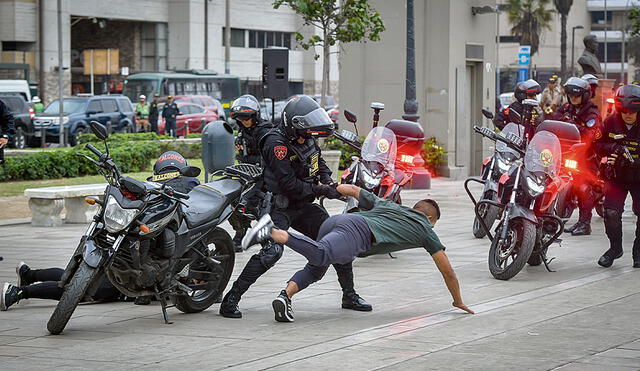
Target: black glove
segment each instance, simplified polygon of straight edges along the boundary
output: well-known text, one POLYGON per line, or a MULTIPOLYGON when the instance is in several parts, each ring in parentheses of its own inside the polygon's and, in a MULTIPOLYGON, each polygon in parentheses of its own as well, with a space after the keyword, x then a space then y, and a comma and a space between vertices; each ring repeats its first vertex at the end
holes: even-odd
POLYGON ((337 199, 343 196, 336 189, 337 185, 313 185, 312 187, 313 191, 318 197, 320 196, 324 196, 330 199, 337 199))

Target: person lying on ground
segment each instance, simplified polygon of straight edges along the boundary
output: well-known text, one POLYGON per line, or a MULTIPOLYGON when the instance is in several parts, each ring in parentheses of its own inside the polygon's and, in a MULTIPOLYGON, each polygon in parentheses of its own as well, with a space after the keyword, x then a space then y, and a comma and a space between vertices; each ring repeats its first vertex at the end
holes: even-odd
POLYGON ((283 244, 307 258, 308 263, 289 280, 286 287, 272 303, 276 321, 283 322, 294 322, 291 297, 323 277, 329 265, 336 263, 344 264, 352 261, 359 255, 387 254, 391 252, 413 248, 424 248, 430 253, 444 279, 445 283, 453 298, 453 305, 471 314, 475 313, 463 303, 458 280, 441 243, 432 228, 441 216, 438 204, 433 200, 427 199, 417 202, 412 209, 377 197, 371 193, 352 185, 339 185, 336 190, 343 195, 357 198, 362 211, 353 213, 332 216, 321 225, 317 242, 302 235, 275 228, 269 216, 265 215, 244 238, 243 245, 249 246, 262 241, 269 240, 283 244))

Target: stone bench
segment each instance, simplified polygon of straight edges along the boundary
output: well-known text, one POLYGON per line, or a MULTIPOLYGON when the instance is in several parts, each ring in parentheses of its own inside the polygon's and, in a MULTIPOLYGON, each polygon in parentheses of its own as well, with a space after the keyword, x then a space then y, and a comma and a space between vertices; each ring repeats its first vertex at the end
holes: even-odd
POLYGON ((98 205, 89 205, 83 199, 88 196, 102 196, 107 185, 105 182, 104 184, 95 184, 67 186, 36 188, 26 189, 23 194, 29 199, 29 206, 32 217, 31 226, 48 227, 62 226, 63 222, 61 215, 64 206, 66 210, 66 223, 88 223, 98 210, 98 205))

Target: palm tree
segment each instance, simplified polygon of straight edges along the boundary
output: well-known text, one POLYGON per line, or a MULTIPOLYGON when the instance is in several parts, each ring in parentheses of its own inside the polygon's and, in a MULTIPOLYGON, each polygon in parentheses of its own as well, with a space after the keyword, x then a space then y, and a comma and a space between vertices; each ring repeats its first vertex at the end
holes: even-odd
POLYGON ((531 57, 538 51, 540 41, 540 37, 543 29, 551 30, 550 23, 552 18, 553 10, 547 8, 551 0, 509 0, 507 13, 509 22, 512 26, 511 31, 512 35, 519 37, 520 41, 520 45, 531 45, 531 57))
POLYGON ((573 3, 573 0, 554 0, 555 7, 558 12, 561 16, 561 51, 560 55, 561 59, 561 76, 563 81, 565 81, 567 77, 567 17, 573 3))

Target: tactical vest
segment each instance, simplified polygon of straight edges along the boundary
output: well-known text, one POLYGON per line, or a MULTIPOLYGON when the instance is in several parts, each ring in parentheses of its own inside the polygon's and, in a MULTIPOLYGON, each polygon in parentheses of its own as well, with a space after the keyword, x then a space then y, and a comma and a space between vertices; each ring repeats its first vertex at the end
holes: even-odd
MULTIPOLYGON (((306 182, 317 184, 319 167, 320 151, 318 146, 314 139, 307 139, 302 145, 295 142, 289 142, 283 132, 278 127, 265 134, 258 142, 261 148, 265 140, 269 135, 279 135, 287 140, 289 152, 286 159, 281 161, 290 161, 296 177, 297 178, 306 182)), ((278 180, 273 172, 269 167, 265 167, 263 174, 264 176, 265 188, 275 194, 282 194, 279 185, 278 180)), ((295 195, 284 195, 293 199, 296 199, 295 195)))
MULTIPOLYGON (((629 151, 634 161, 640 161, 640 130, 634 126, 631 129, 621 133, 609 133, 609 137, 615 140, 616 136, 623 135, 623 138, 616 140, 616 142, 626 147, 629 151)), ((638 176, 637 170, 629 167, 628 163, 620 162, 616 165, 616 173, 615 180, 624 183, 631 183, 635 184, 640 183, 640 179, 638 176)))

